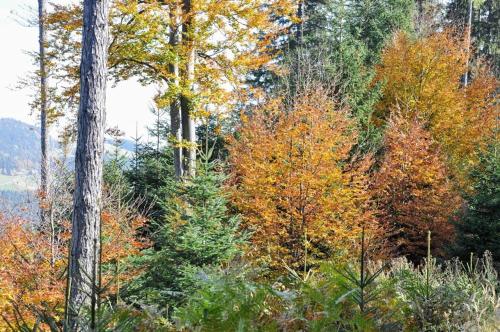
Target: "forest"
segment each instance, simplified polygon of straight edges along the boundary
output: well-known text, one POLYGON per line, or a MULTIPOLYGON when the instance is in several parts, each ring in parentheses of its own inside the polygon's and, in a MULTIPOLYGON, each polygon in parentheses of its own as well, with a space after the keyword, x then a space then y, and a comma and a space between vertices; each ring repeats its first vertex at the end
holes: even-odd
POLYGON ((28 103, 40 126, 39 176, 36 193, 35 218, 0 211, 0 331, 241 331, 463 331, 492 332, 500 330, 500 119, 498 94, 500 71, 500 2, 491 0, 83 0, 63 4, 42 0, 34 2, 33 22, 40 40, 32 56, 34 70, 18 83, 32 93, 28 103), (106 126, 106 88, 130 80, 156 87, 148 140, 136 136, 131 153, 123 153, 126 135, 120 128, 106 126), (54 153, 53 137, 57 137, 61 153, 54 153), (105 153, 105 140, 112 142, 113 150, 105 153))

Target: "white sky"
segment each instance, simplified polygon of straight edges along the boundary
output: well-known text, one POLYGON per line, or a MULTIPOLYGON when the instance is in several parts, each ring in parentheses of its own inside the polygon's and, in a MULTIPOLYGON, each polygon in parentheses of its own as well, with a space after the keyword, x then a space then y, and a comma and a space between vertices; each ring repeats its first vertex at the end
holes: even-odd
MULTIPOLYGON (((36 115, 30 115, 29 100, 29 91, 14 90, 19 78, 34 69, 30 57, 24 52, 38 50, 38 31, 36 27, 26 27, 19 23, 17 16, 29 13, 26 9, 29 5, 36 9, 37 0, 0 0, 0 33, 3 47, 0 51, 0 118, 7 117, 14 118, 34 125, 37 121, 36 115)), ((149 110, 155 90, 153 87, 144 87, 134 81, 127 81, 119 84, 114 88, 109 88, 107 96, 107 126, 118 126, 129 137, 135 136, 136 122, 140 133, 145 138, 145 126, 151 124, 153 120, 149 110)), ((52 0, 51 2, 61 3, 66 2, 75 2, 75 0, 52 0)))

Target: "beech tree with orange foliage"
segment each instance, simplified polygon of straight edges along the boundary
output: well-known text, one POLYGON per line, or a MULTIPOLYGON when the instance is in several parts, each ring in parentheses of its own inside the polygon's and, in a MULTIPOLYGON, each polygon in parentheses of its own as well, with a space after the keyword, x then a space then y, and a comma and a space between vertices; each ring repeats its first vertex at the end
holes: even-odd
POLYGON ((349 161, 351 149, 356 142, 357 133, 348 111, 339 107, 324 89, 318 87, 297 93, 293 98, 292 105, 278 101, 271 101, 262 109, 258 110, 250 117, 244 117, 237 139, 231 139, 229 147, 233 186, 232 194, 233 202, 242 215, 242 227, 252 231, 251 241, 254 249, 248 255, 274 269, 292 268, 306 270, 320 259, 345 256, 353 246, 360 233, 362 224, 366 222, 371 227, 370 212, 366 210, 369 200, 364 172, 371 160, 364 160, 356 167, 349 161))
POLYGON ((426 255, 427 247, 427 232, 432 231, 432 248, 435 255, 443 255, 443 246, 453 239, 453 226, 450 219, 460 204, 460 200, 451 183, 448 179, 447 170, 441 157, 439 147, 417 119, 409 120, 395 113, 388 121, 388 126, 384 143, 384 154, 378 171, 375 175, 372 184, 374 200, 377 204, 377 216, 385 232, 390 248, 396 256, 405 255, 415 262, 426 255))
MULTIPOLYGON (((70 237, 70 226, 68 222, 64 223, 60 235, 61 244, 54 260, 49 233, 38 231, 26 221, 19 219, 11 219, 0 217, 0 293, 0 330, 59 331, 63 328, 67 264, 67 247, 70 237)), ((129 258, 139 254, 140 249, 148 243, 139 241, 136 236, 137 232, 144 224, 145 220, 137 215, 120 216, 117 211, 103 212, 102 219, 103 226, 102 243, 103 250, 102 263, 102 270, 101 297, 114 303, 119 302, 120 290, 120 285, 141 272, 128 264, 129 258)))
POLYGON ((20 219, 10 219, 0 216, 0 250, 1 254, 0 261, 0 330, 10 330, 15 331, 28 329, 32 331, 36 326, 43 331, 52 325, 57 326, 63 317, 64 307, 64 291, 66 283, 64 275, 67 264, 66 258, 61 257, 62 253, 58 253, 57 259, 53 259, 53 255, 50 235, 35 231, 27 222, 20 219))
POLYGON ((463 39, 455 31, 447 30, 416 40, 403 33, 397 33, 390 44, 383 52, 381 62, 377 69, 377 81, 384 81, 383 97, 377 106, 376 121, 382 125, 390 116, 391 110, 401 110, 401 115, 407 119, 417 118, 429 131, 433 139, 439 143, 451 172, 462 189, 467 189, 470 185, 467 175, 472 167, 478 163, 480 153, 484 152, 493 137, 495 125, 496 99, 495 91, 499 86, 497 81, 484 65, 476 68, 470 84, 465 87, 461 84, 461 78, 466 69, 467 56, 463 39))

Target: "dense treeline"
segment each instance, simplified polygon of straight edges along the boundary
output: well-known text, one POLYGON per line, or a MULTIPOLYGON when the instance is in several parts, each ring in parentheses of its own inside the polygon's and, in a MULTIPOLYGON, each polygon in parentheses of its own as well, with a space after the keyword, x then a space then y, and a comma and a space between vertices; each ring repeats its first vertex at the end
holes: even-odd
POLYGON ((76 177, 63 160, 54 160, 48 187, 40 189, 40 222, 32 222, 9 216, 0 217, 0 329, 22 331, 494 331, 498 327, 500 250, 500 165, 498 133, 498 5, 493 1, 459 1, 363 0, 113 1, 108 5, 88 0, 83 5, 52 6, 39 22, 46 28, 46 71, 34 76, 58 79, 60 83, 47 89, 45 112, 49 120, 71 123, 60 136, 65 147, 78 135, 76 177), (103 160, 105 80, 117 82, 131 78, 158 86, 148 143, 137 138, 133 156, 120 154, 123 133, 116 127, 105 131, 114 138, 115 152, 103 160), (77 121, 72 120, 78 98, 80 102, 77 121), (109 24, 110 40, 107 44, 105 25, 109 24))

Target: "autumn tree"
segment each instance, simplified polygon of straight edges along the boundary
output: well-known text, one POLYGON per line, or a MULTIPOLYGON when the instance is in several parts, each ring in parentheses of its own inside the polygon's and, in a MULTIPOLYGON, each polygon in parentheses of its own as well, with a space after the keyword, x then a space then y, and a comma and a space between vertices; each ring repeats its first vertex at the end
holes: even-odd
MULTIPOLYGON (((242 125, 235 138, 231 140, 229 147, 233 186, 232 195, 234 204, 242 215, 242 226, 252 232, 251 242, 254 246, 249 255, 275 269, 283 269, 285 264, 292 268, 308 269, 321 258, 346 255, 359 234, 361 225, 365 223, 371 228, 369 212, 365 211, 368 201, 365 176, 363 167, 356 167, 349 162, 351 149, 355 143, 357 134, 347 111, 337 106, 326 90, 317 87, 313 90, 306 90, 297 94, 290 106, 280 101, 269 101, 265 107, 242 119, 242 125)), ((365 160, 362 164, 366 165, 370 163, 365 160)))
MULTIPOLYGON (((207 115, 207 109, 211 114, 223 113, 244 96, 244 75, 249 71, 269 64, 272 56, 264 51, 277 32, 285 27, 272 19, 276 15, 288 16, 293 9, 292 0, 247 0, 239 1, 231 0, 217 1, 213 0, 193 1, 166 0, 162 1, 113 1, 110 22, 112 38, 109 49, 109 74, 116 82, 136 76, 143 84, 155 84, 161 88, 155 99, 158 108, 170 108, 171 126, 170 142, 174 147, 174 164, 178 178, 193 171, 197 143, 195 133, 196 120, 207 115)), ((78 64, 73 60, 80 47, 77 37, 81 30, 81 6, 57 6, 50 20, 55 39, 52 43, 58 66, 56 71, 62 75, 66 73, 69 82, 63 94, 73 96, 78 92, 75 75, 78 71, 78 64)))
POLYGON ((479 154, 484 151, 493 136, 495 125, 496 99, 495 92, 499 82, 488 72, 487 67, 477 67, 473 72, 469 85, 465 87, 461 85, 461 77, 465 70, 467 57, 462 38, 451 30, 447 30, 419 39, 414 39, 403 33, 396 34, 392 42, 383 52, 381 63, 377 70, 377 80, 384 82, 383 97, 377 106, 375 122, 381 125, 388 119, 392 110, 398 109, 406 119, 417 118, 429 131, 433 139, 440 145, 451 174, 463 189, 470 184, 467 178, 471 167, 477 163, 479 154))
POLYGON ((16 331, 27 330, 32 331, 35 326, 41 330, 47 330, 52 325, 59 326, 61 320, 56 318, 56 312, 60 315, 63 309, 65 280, 62 275, 67 262, 61 258, 62 251, 52 252, 52 245, 50 236, 46 233, 36 231, 24 220, 16 218, 6 218, 0 215, 0 249, 2 253, 0 264, 0 330, 9 330, 16 331))
MULTIPOLYGON (((49 234, 39 230, 24 219, 0 217, 0 249, 2 253, 0 260, 0 330, 25 331, 61 331, 63 327, 65 296, 66 275, 68 260, 68 246, 71 235, 69 221, 58 220, 60 231, 58 238, 60 242, 54 253, 51 249, 51 239, 49 234)), ((145 219, 137 214, 135 205, 119 205, 117 196, 111 191, 106 191, 105 195, 107 203, 102 215, 103 225, 102 245, 103 249, 102 264, 102 287, 99 292, 102 300, 115 305, 119 302, 121 291, 126 283, 141 272, 131 264, 131 258, 136 257, 141 249, 149 244, 137 236, 138 230, 144 226, 145 219)))
POLYGON ((415 261, 425 256, 427 248, 427 232, 432 231, 432 247, 435 255, 442 255, 444 246, 452 240, 454 232, 451 217, 461 203, 448 178, 445 165, 442 159, 438 145, 417 119, 410 120, 398 115, 392 115, 389 121, 384 142, 384 154, 380 163, 380 167, 373 178, 372 187, 378 219, 385 230, 389 245, 393 251, 393 255, 404 255, 415 261))
POLYGON ((66 329, 73 331, 81 331, 86 327, 81 324, 82 315, 88 307, 93 315, 89 325, 91 330, 96 329, 95 313, 97 309, 98 295, 97 289, 100 285, 101 243, 101 204, 103 169, 105 110, 107 71, 109 1, 85 0, 83 6, 83 27, 80 78, 80 105, 78 115, 78 136, 75 163, 76 180, 73 205, 71 246, 68 273, 68 297, 66 307, 66 329))

